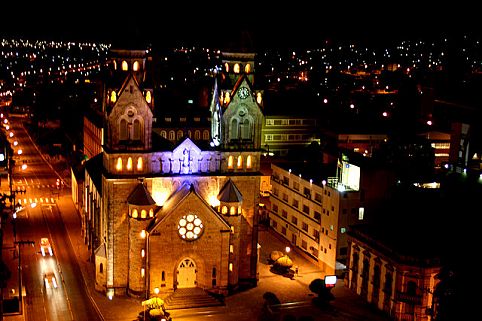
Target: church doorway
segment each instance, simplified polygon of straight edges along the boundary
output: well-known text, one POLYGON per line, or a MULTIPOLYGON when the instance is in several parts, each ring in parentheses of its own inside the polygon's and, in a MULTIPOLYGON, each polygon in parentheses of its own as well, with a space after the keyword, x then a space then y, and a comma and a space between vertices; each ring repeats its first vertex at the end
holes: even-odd
POLYGON ((184 258, 180 263, 177 269, 177 288, 189 288, 196 287, 196 274, 197 272, 195 262, 189 258, 184 258))

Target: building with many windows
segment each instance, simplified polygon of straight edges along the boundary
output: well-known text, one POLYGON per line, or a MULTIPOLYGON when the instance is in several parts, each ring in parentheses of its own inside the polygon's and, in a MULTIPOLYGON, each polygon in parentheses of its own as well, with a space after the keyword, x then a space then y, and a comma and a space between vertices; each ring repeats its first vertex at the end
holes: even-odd
MULTIPOLYGON (((271 181, 272 189, 270 199, 271 204, 270 215, 271 228, 304 254, 319 265, 326 273, 331 274, 338 270, 342 270, 347 256, 347 246, 346 231, 349 226, 364 219, 364 209, 361 205, 360 199, 359 186, 355 179, 351 180, 351 175, 358 175, 354 173, 345 175, 340 169, 337 176, 337 167, 318 164, 314 167, 304 164, 277 163, 272 165, 272 172, 271 181)), ((351 164, 343 162, 343 166, 347 166, 346 173, 351 164)))

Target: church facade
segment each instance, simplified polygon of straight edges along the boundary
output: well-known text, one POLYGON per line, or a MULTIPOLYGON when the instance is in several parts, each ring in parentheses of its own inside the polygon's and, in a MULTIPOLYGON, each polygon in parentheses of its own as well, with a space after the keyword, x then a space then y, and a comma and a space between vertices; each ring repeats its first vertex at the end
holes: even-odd
POLYGON ((229 75, 230 71, 223 68, 215 84, 211 106, 212 129, 210 147, 205 147, 188 137, 184 137, 171 148, 160 147, 153 143, 153 116, 154 104, 151 90, 143 88, 134 73, 127 73, 121 88, 106 88, 106 99, 103 152, 86 162, 84 215, 89 231, 84 231, 94 248, 96 288, 110 296, 126 293, 138 297, 147 297, 153 293, 172 292, 179 288, 199 287, 214 292, 225 294, 245 282, 257 283, 258 249, 257 221, 259 197, 261 151, 260 146, 263 115, 258 93, 252 89, 250 69, 229 75), (236 78, 231 90, 221 79, 236 78))

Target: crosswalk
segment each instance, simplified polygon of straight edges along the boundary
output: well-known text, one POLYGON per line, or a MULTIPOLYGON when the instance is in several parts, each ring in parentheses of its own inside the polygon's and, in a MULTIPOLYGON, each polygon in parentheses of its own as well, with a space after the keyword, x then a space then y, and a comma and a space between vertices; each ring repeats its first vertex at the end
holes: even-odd
POLYGON ((49 205, 55 205, 58 198, 62 189, 55 184, 14 184, 13 189, 16 193, 15 203, 19 205, 24 206, 35 204, 38 205, 42 204, 49 205))
POLYGON ((35 198, 17 198, 17 203, 19 203, 21 205, 39 204, 45 204, 47 205, 56 204, 57 198, 51 197, 37 197, 35 198))

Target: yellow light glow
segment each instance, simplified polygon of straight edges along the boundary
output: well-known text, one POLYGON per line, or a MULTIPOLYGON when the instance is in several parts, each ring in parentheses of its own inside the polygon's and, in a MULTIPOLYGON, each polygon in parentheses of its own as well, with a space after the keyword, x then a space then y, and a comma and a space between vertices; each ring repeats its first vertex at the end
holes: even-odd
POLYGON ((229 72, 229 64, 227 63, 225 63, 225 68, 226 72, 229 72))
POLYGON ((262 95, 259 91, 256 95, 257 98, 256 99, 258 104, 261 104, 262 102, 262 95))
POLYGON ((117 98, 116 96, 116 92, 114 91, 111 92, 110 101, 113 103, 115 103, 117 98))
POLYGON ((132 170, 132 159, 133 158, 129 157, 127 163, 127 167, 126 165, 127 170, 130 170, 128 171, 132 170))
POLYGON ((122 171, 123 164, 122 163, 122 159, 119 157, 118 157, 116 165, 116 170, 118 171, 122 171))
POLYGON ((240 72, 240 65, 236 63, 233 68, 234 73, 236 73, 236 74, 240 72))
POLYGON ((143 209, 142 211, 141 209, 141 218, 147 218, 147 211, 143 209))
POLYGON ((232 245, 230 245, 230 253, 233 253, 234 251, 234 246, 232 245))
POLYGON ((143 240, 146 236, 146 231, 144 230, 143 229, 140 233, 140 236, 143 240))
POLYGON ((152 196, 158 206, 163 206, 168 197, 169 197, 170 191, 166 189, 156 189, 154 186, 153 189, 152 196))
POLYGON ((228 210, 227 206, 223 206, 222 209, 222 214, 227 214, 228 210))
POLYGON ((232 206, 231 208, 230 206, 230 215, 235 215, 236 213, 236 207, 232 206))
POLYGON ((246 167, 249 169, 253 168, 252 167, 252 159, 251 155, 248 155, 247 158, 246 167))
POLYGON ((143 248, 141 251, 141 257, 144 258, 145 256, 145 251, 143 248))
POLYGON ((132 214, 131 214, 133 218, 137 218, 138 217, 138 213, 137 209, 133 209, 132 212, 132 214))
POLYGON ((142 157, 139 157, 137 161, 137 169, 138 171, 142 171, 143 167, 143 161, 142 157))
POLYGON ((117 62, 114 60, 113 62, 114 70, 117 70, 117 62))
POLYGON ((229 263, 229 271, 233 271, 233 263, 229 263))
POLYGON ((228 92, 225 93, 224 103, 227 104, 230 102, 230 93, 228 92))
POLYGON ((145 274, 145 269, 143 268, 141 268, 141 277, 144 278, 145 274))
POLYGON ((154 214, 153 209, 150 209, 149 212, 149 217, 152 218, 154 217, 154 214))
POLYGON ((251 71, 251 66, 248 62, 248 64, 246 64, 245 69, 245 73, 250 73, 251 71))
POLYGON ((228 169, 233 169, 233 156, 229 156, 228 159, 228 169))
POLYGON ((149 91, 147 91, 146 94, 146 102, 150 104, 152 100, 151 92, 149 91))
POLYGON ((154 287, 154 292, 157 296, 158 295, 160 291, 158 287, 157 287, 155 289, 154 287))
POLYGON ((240 169, 242 168, 243 164, 243 159, 241 155, 239 157, 238 155, 237 162, 237 168, 240 169))
POLYGON ((208 200, 209 204, 213 207, 216 207, 220 205, 220 203, 216 196, 217 195, 213 195, 209 196, 208 200))
POLYGON ((139 62, 137 61, 136 60, 133 64, 133 71, 138 71, 139 69, 139 62))
POLYGON ((127 61, 123 60, 125 61, 122 61, 122 69, 123 71, 127 71, 128 69, 128 65, 127 61))

